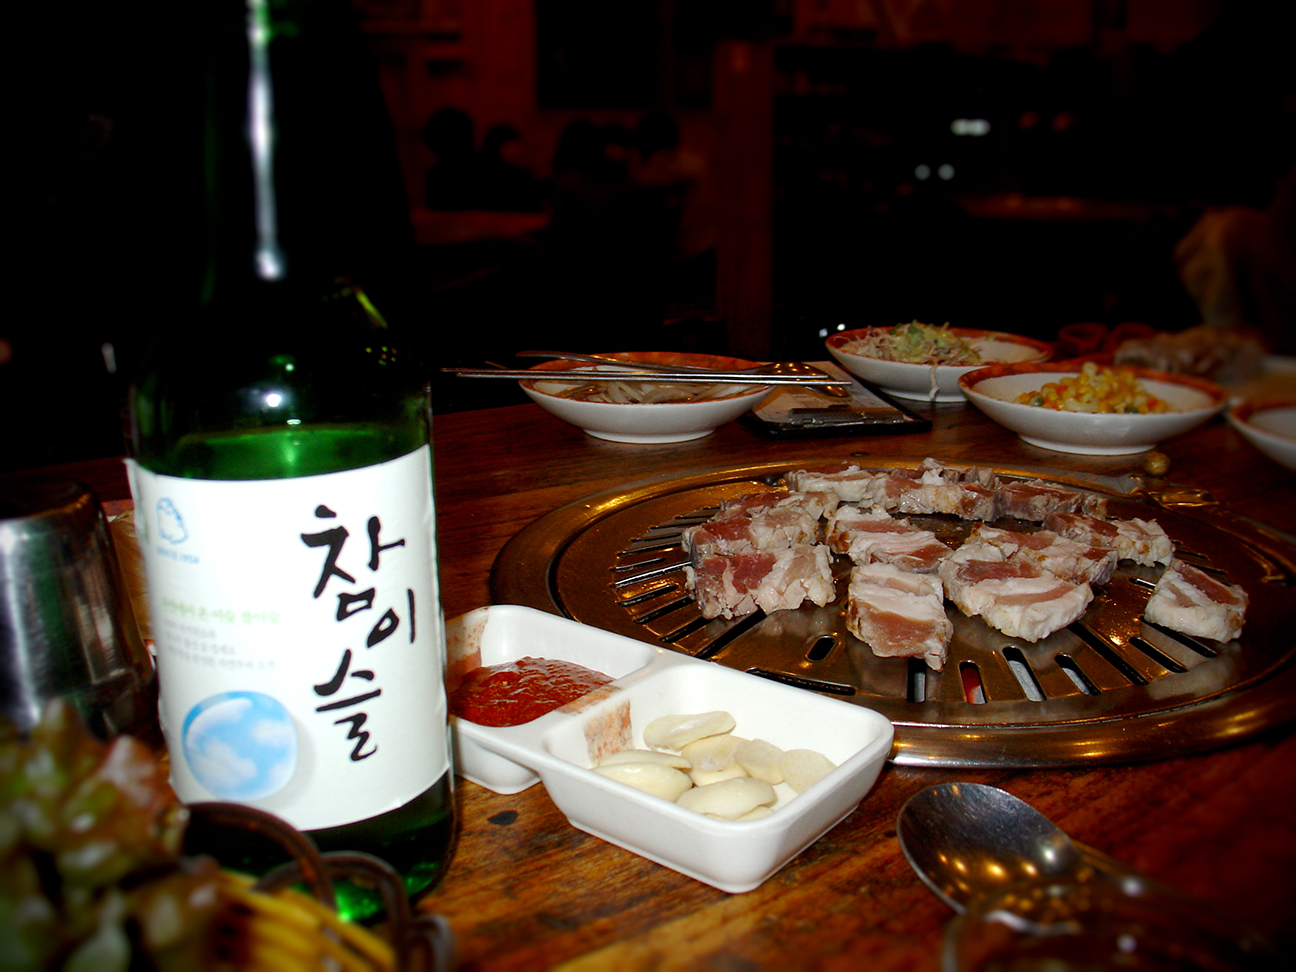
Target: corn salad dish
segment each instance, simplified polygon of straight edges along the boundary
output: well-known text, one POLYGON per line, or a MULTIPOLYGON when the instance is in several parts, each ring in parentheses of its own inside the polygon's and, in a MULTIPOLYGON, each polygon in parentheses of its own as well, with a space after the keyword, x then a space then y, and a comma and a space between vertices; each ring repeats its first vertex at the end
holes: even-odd
POLYGON ((1167 402, 1151 394, 1132 371, 1104 367, 1089 361, 1084 363, 1079 374, 1044 384, 1039 390, 1024 392, 1013 400, 1017 403, 1075 412, 1144 414, 1174 411, 1167 402))

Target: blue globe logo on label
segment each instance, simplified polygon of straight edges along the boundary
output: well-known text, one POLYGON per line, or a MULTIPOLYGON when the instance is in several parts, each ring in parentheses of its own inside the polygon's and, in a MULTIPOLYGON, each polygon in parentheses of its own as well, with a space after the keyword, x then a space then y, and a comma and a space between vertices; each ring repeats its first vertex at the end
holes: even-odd
POLYGON ((211 696, 194 706, 185 718, 182 734, 185 761, 196 780, 216 797, 234 801, 262 799, 282 789, 292 777, 296 766, 298 748, 296 731, 289 711, 274 698, 262 693, 239 691, 211 696))
POLYGON ((161 498, 157 505, 158 529, 159 535, 164 539, 173 544, 179 544, 187 539, 187 534, 182 517, 170 498, 161 498))

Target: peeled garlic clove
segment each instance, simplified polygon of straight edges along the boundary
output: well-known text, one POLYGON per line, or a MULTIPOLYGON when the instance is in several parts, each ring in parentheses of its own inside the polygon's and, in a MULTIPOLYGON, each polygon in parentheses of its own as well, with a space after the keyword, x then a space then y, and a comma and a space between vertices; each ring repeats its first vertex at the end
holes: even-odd
POLYGON ((689 743, 681 749, 681 755, 688 760, 692 769, 699 771, 714 771, 725 770, 735 764, 737 751, 747 740, 728 733, 718 735, 708 736, 689 743))
POLYGON ((764 740, 754 739, 745 741, 737 748, 734 755, 736 760, 750 776, 772 784, 783 782, 784 777, 779 763, 785 751, 764 740))
POLYGON ((594 772, 613 780, 654 796, 673 802, 693 786, 689 777, 678 769, 655 762, 630 762, 593 767, 594 772))
POLYGON ((649 723, 643 732, 645 746, 660 749, 680 750, 687 744, 701 738, 730 732, 736 724, 732 715, 722 710, 697 714, 663 716, 649 723))
POLYGON ((768 783, 748 777, 741 777, 692 788, 681 795, 677 801, 679 805, 699 813, 707 814, 729 820, 734 820, 750 812, 759 806, 773 804, 777 798, 773 787, 768 783))
POLYGON ((688 775, 696 786, 702 786, 730 779, 747 777, 748 775, 740 764, 734 762, 725 768, 713 770, 693 769, 688 771, 688 775))
POLYGON ((761 819, 770 815, 774 812, 772 808, 768 806, 762 805, 756 807, 752 810, 738 818, 737 821, 748 821, 761 819))
POLYGON ((682 755, 652 750, 629 749, 619 751, 604 758, 599 765, 604 766, 626 763, 655 763, 688 772, 692 767, 690 761, 682 755))
POLYGON ((747 740, 725 732, 721 735, 704 737, 688 744, 681 751, 681 755, 690 761, 691 766, 688 772, 695 785, 705 785, 748 775, 741 765, 736 761, 735 755, 738 749, 747 740))
POLYGON ((836 768, 835 764, 818 752, 807 749, 793 749, 785 752, 780 760, 780 767, 786 783, 797 793, 802 792, 836 768))

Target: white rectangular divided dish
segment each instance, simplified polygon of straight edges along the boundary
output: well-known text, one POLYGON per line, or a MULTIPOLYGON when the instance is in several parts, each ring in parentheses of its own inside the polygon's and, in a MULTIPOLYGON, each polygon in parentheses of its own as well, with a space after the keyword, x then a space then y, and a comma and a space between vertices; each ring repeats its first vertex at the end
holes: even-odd
POLYGON ((458 773, 499 793, 515 793, 541 778, 554 803, 577 828, 720 889, 737 893, 755 888, 854 809, 872 787, 891 750, 894 732, 889 720, 875 711, 648 645, 529 608, 494 605, 450 621, 450 685, 467 669, 532 656, 571 661, 615 677, 612 686, 522 726, 491 728, 452 718, 458 773), (714 711, 725 710, 735 717, 734 735, 765 740, 782 749, 813 749, 828 757, 838 768, 800 794, 779 783, 774 813, 757 820, 737 822, 708 817, 591 772, 597 760, 620 749, 643 748, 642 728, 660 716, 714 711))

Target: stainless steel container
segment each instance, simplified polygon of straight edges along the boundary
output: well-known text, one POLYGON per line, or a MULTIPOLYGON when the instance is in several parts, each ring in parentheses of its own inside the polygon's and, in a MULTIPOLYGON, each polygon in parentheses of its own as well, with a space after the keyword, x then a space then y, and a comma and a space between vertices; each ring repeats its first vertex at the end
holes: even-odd
POLYGON ((140 638, 120 574, 106 517, 95 495, 80 483, 31 481, 0 485, 0 714, 26 733, 36 724, 47 701, 60 696, 74 703, 93 732, 104 739, 125 731, 151 740, 156 737, 156 679, 152 663, 140 638))

